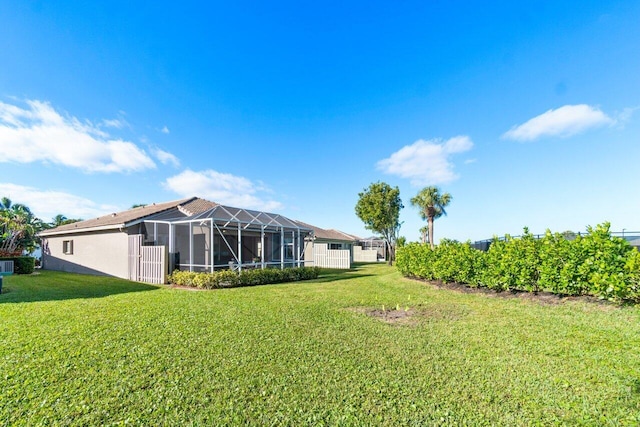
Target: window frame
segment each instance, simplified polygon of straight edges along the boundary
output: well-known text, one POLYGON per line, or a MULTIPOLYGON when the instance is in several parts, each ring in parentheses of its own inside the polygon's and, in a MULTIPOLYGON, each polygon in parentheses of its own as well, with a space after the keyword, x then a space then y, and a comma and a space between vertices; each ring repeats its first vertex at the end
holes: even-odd
POLYGON ((68 255, 72 255, 74 254, 74 250, 73 239, 69 239, 71 240, 63 240, 62 249, 63 254, 68 255))

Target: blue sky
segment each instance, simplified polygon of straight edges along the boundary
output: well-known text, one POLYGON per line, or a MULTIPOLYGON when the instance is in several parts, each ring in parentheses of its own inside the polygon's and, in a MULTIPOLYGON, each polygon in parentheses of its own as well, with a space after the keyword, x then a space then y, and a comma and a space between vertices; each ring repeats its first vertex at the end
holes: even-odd
POLYGON ((1 1, 0 16, 0 194, 27 205, 46 220, 58 213, 84 219, 130 207, 133 203, 152 203, 196 195, 224 204, 273 211, 326 228, 334 228, 363 236, 369 235, 353 211, 360 191, 373 182, 384 181, 400 188, 404 204, 402 235, 417 241, 422 222, 409 201, 424 185, 437 185, 454 196, 447 215, 436 222, 436 237, 476 240, 506 233, 519 234, 525 225, 534 232, 575 230, 609 220, 614 230, 640 230, 640 199, 636 196, 640 175, 640 3, 636 1, 470 2, 108 2, 104 3, 1 1))

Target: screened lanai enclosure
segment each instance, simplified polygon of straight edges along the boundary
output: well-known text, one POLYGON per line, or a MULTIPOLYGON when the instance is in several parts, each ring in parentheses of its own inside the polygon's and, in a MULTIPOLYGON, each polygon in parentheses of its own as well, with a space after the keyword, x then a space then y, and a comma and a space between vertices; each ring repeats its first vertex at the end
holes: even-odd
POLYGON ((141 227, 144 246, 167 246, 169 255, 168 264, 169 271, 180 270, 200 272, 211 272, 221 269, 240 270, 250 268, 279 268, 304 266, 304 240, 312 231, 281 215, 226 206, 218 205, 197 215, 190 216, 174 211, 158 214, 144 220, 141 227))

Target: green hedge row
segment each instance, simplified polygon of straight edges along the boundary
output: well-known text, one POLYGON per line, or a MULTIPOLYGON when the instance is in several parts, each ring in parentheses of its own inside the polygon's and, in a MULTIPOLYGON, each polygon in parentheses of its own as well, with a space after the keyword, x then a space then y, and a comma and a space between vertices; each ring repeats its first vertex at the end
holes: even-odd
POLYGON ((432 251, 427 245, 411 244, 398 249, 396 266, 403 275, 447 282, 458 282, 474 287, 485 287, 499 291, 513 290, 533 292, 546 291, 563 295, 591 295, 614 301, 640 301, 640 253, 623 239, 611 236, 608 222, 593 228, 588 226, 588 234, 569 241, 563 234, 547 232, 543 239, 537 239, 525 228, 523 237, 517 238, 506 236, 504 240, 494 240, 486 253, 476 250, 468 244, 445 240, 432 251))
POLYGON ((289 282, 304 280, 314 279, 318 277, 320 269, 317 267, 301 267, 297 268, 275 269, 276 268, 244 270, 240 272, 225 270, 218 271, 211 273, 181 271, 177 270, 172 273, 169 278, 169 282, 177 285, 194 287, 202 289, 211 289, 231 287, 250 286, 289 282))
POLYGON ((14 274, 30 274, 34 272, 35 266, 35 258, 27 256, 23 256, 19 257, 6 257, 0 258, 0 261, 14 261, 14 274))

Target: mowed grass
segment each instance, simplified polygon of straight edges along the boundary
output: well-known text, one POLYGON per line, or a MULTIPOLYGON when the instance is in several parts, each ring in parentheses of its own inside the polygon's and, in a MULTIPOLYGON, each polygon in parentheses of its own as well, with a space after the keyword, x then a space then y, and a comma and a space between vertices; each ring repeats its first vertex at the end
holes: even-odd
POLYGON ((640 310, 636 307, 618 307, 581 302, 554 305, 435 289, 426 284, 402 278, 394 269, 383 265, 365 265, 348 272, 327 272, 315 281, 199 292, 138 284, 116 279, 49 272, 5 278, 4 294, 0 295, 0 425, 94 425, 98 424, 191 425, 258 424, 273 425, 527 425, 536 424, 635 425, 640 422, 640 310), (404 323, 388 324, 357 308, 411 309, 416 315, 404 323))

